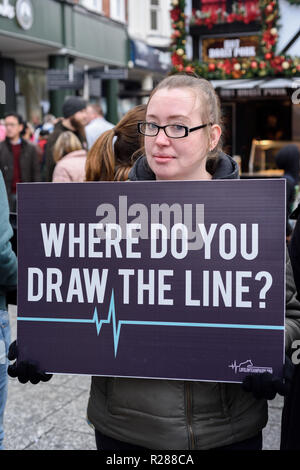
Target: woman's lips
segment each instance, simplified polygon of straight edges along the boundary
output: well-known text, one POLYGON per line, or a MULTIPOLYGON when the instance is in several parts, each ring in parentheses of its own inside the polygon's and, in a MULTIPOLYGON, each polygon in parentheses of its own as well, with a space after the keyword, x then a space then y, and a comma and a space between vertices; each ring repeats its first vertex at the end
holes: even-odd
POLYGON ((159 163, 168 163, 166 162, 170 161, 175 158, 176 157, 174 157, 170 155, 153 155, 154 160, 159 163))

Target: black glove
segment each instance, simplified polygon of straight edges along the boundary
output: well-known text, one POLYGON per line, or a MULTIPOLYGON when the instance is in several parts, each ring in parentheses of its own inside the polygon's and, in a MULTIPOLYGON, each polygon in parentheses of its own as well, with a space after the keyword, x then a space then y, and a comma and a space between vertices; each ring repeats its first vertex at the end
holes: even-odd
MULTIPOLYGON (((53 374, 47 374, 39 370, 38 363, 33 361, 22 361, 19 363, 15 362, 14 364, 8 366, 8 375, 13 378, 18 378, 19 382, 24 384, 29 381, 33 384, 37 384, 41 381, 46 382, 50 380, 53 374)), ((8 359, 11 361, 17 359, 18 355, 18 350, 17 345, 15 340, 9 347, 8 355, 8 359)))
POLYGON ((257 373, 250 374, 245 377, 242 383, 242 388, 248 392, 252 392, 255 398, 260 399, 265 399, 270 400, 274 399, 278 392, 281 396, 286 396, 290 389, 294 371, 295 367, 288 356, 286 354, 285 361, 283 372, 283 377, 277 377, 270 373, 266 372, 261 374, 257 373))

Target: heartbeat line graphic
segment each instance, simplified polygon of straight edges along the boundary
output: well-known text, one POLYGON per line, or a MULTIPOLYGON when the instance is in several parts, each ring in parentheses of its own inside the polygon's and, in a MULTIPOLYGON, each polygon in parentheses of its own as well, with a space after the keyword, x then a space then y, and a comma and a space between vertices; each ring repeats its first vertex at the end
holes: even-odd
POLYGON ((114 291, 112 288, 112 291, 107 318, 100 320, 97 307, 95 307, 93 317, 92 319, 57 318, 33 317, 17 317, 17 321, 44 322, 80 323, 91 324, 95 324, 98 337, 99 335, 103 324, 112 324, 114 347, 114 355, 117 356, 119 342, 121 329, 123 325, 157 326, 178 327, 189 327, 220 328, 228 328, 270 330, 284 330, 284 326, 268 325, 239 324, 207 323, 175 322, 149 321, 123 320, 117 321, 114 297, 114 291))

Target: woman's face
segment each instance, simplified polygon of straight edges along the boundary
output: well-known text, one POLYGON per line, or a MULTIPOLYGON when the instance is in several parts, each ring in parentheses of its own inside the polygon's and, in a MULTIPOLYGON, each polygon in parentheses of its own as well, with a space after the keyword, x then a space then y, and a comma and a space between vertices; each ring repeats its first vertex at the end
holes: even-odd
MULTIPOLYGON (((156 176, 156 180, 190 180, 207 179, 211 177, 206 170, 206 161, 208 151, 217 145, 221 132, 219 126, 215 125, 208 128, 211 135, 211 141, 209 145, 206 129, 201 129, 191 132, 186 137, 178 139, 168 138, 161 128, 156 137, 145 136, 145 147, 148 164, 156 176)), ((166 89, 159 90, 154 94, 149 103, 147 109, 146 121, 162 126, 170 124, 179 124, 192 128, 206 123, 201 120, 201 101, 191 89, 187 88, 166 89)))

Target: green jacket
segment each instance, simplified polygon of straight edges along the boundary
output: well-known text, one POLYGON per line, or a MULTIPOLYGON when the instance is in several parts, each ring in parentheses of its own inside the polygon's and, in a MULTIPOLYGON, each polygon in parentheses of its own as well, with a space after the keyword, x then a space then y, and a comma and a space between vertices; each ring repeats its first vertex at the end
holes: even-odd
POLYGON ((12 249, 10 241, 13 233, 9 220, 9 210, 7 196, 2 172, 0 170, 0 310, 6 310, 6 291, 16 288, 17 280, 17 262, 15 254, 12 249))
MULTIPOLYGON (((104 434, 116 439, 154 450, 210 449, 235 443, 252 437, 259 433, 267 423, 268 416, 267 401, 255 399, 253 395, 244 391, 240 384, 186 381, 106 377, 92 377, 92 382, 88 410, 88 419, 95 428, 104 434)), ((293 339, 300 337, 300 304, 297 300, 290 261, 287 255, 286 302, 286 350, 289 351, 293 339)), ((223 155, 215 173, 221 178, 237 178, 237 171, 234 161, 223 155)), ((131 179, 143 172, 141 168, 131 176, 131 179)), ((140 175, 135 179, 143 179, 140 175)))

